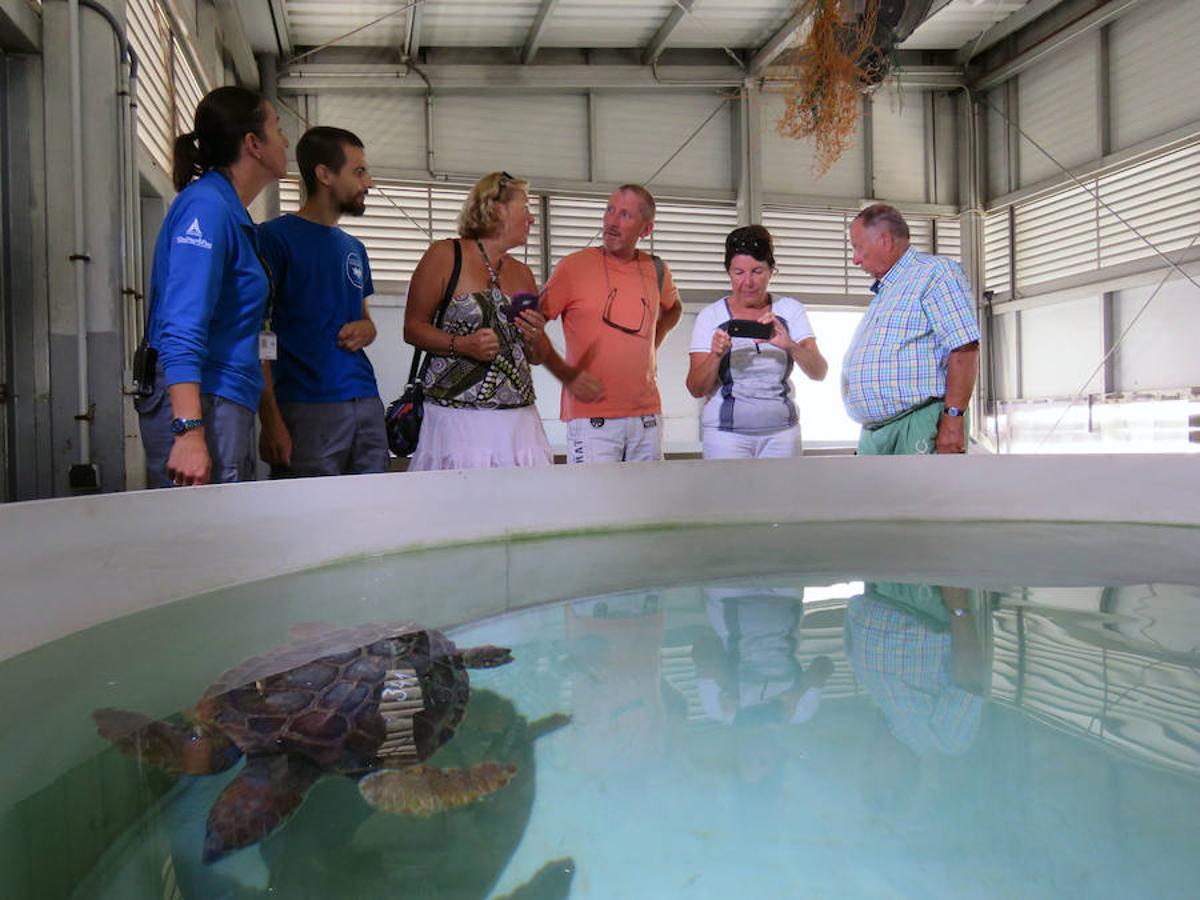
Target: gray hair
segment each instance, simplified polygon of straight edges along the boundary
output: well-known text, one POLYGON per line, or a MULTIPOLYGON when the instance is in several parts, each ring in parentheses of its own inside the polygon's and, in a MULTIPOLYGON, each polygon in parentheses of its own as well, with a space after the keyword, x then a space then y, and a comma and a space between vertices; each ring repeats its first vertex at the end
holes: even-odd
POLYGON ((885 226, 896 240, 908 241, 910 237, 910 229, 903 216, 896 207, 883 203, 877 203, 868 206, 858 213, 854 221, 860 222, 863 228, 870 228, 879 225, 885 226))

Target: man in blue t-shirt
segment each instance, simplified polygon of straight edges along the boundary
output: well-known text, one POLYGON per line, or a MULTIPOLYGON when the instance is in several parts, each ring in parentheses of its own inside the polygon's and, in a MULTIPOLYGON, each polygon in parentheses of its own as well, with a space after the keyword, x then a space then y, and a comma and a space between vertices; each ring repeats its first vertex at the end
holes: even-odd
POLYGON ((262 458, 272 466, 272 477, 333 475, 387 471, 389 462, 383 407, 372 366, 364 350, 377 336, 366 302, 374 290, 364 244, 337 227, 342 214, 362 215, 371 181, 361 139, 344 129, 321 126, 308 129, 296 146, 296 158, 306 189, 306 200, 297 213, 284 215, 259 227, 261 249, 277 287, 271 321, 278 343, 277 359, 264 365, 265 384, 260 405, 262 458))

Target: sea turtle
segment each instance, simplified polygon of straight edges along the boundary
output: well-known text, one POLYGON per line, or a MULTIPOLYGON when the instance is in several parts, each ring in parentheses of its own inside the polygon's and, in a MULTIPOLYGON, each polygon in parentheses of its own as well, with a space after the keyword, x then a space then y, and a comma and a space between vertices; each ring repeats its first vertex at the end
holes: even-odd
POLYGON ((377 810, 423 815, 459 807, 497 791, 513 777, 517 767, 488 761, 467 768, 442 770, 419 765, 452 737, 463 717, 470 691, 467 669, 497 667, 513 660, 509 649, 490 646, 460 649, 443 633, 413 625, 368 625, 346 630, 304 626, 292 633, 299 640, 250 659, 219 677, 195 706, 190 728, 115 709, 101 709, 92 714, 100 733, 128 755, 177 773, 210 774, 226 770, 245 754, 246 765, 216 800, 209 813, 203 859, 208 864, 239 848, 254 844, 282 825, 299 806, 309 788, 326 772, 358 778, 360 794, 377 810))

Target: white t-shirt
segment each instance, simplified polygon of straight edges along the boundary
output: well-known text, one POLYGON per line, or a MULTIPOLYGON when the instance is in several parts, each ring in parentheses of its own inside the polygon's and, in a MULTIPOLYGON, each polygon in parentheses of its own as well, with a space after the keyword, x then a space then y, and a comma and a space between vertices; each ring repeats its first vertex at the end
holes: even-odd
MULTIPOLYGON (((703 427, 744 434, 768 433, 792 427, 799 421, 790 378, 794 363, 789 354, 779 347, 748 338, 734 337, 731 350, 720 363, 717 387, 705 402, 701 422, 703 427)), ((702 309, 694 323, 690 352, 710 352, 714 332, 733 318, 728 305, 727 296, 702 309)), ((793 342, 815 336, 803 305, 793 297, 772 297, 770 310, 784 324, 793 342)))

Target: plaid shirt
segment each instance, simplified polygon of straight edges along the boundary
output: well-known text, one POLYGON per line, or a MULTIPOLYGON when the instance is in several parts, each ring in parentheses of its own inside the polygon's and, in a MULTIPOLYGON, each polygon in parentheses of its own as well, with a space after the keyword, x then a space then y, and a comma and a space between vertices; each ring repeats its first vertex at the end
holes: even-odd
POLYGON ((878 424, 932 398, 945 397, 946 369, 949 352, 980 338, 970 285, 960 264, 945 257, 920 253, 909 247, 895 264, 871 289, 877 293, 860 323, 843 360, 842 381, 843 402, 848 415, 859 424, 878 424))
POLYGON ((969 749, 978 731, 983 699, 957 687, 951 680, 951 635, 947 632, 939 633, 913 615, 867 594, 849 600, 845 625, 846 654, 856 677, 866 688, 883 713, 894 736, 917 753, 937 752, 959 756, 969 749))

